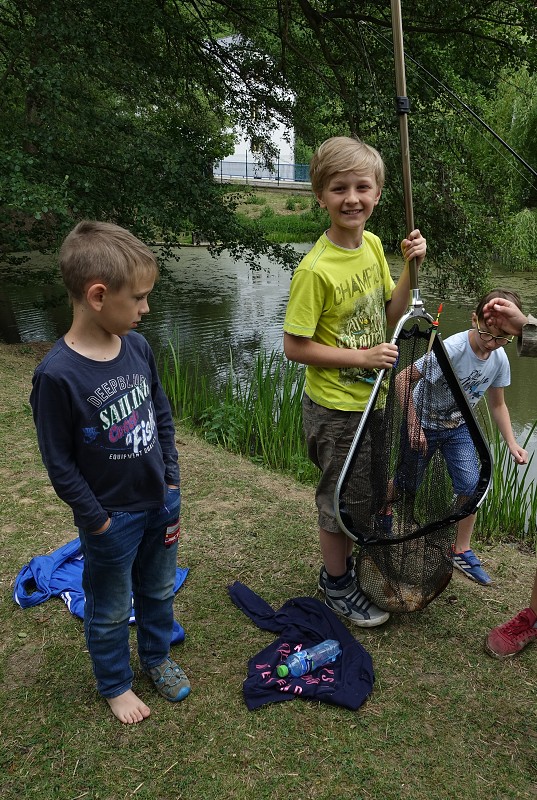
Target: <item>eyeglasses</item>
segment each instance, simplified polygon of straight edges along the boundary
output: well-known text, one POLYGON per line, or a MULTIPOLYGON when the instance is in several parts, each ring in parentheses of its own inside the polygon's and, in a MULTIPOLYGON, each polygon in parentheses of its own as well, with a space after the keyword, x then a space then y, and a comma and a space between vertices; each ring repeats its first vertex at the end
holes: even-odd
POLYGON ((486 331, 481 331, 477 326, 477 331, 481 339, 486 342, 494 341, 501 345, 506 345, 513 342, 514 336, 507 337, 503 336, 495 336, 490 333, 486 331))

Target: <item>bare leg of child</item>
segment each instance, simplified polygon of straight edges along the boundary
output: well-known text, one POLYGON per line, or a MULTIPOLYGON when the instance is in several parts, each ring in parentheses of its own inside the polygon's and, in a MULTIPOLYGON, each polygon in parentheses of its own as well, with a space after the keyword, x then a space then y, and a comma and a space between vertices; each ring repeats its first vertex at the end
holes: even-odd
POLYGON ((319 531, 321 551, 326 570, 330 576, 339 577, 345 574, 347 570, 347 558, 352 554, 354 542, 343 533, 333 533, 320 528, 319 531))
POLYGON ((470 549, 470 543, 476 519, 476 514, 472 514, 459 521, 457 529, 457 534, 455 546, 455 552, 464 552, 470 549))
POLYGON ((114 698, 105 698, 107 701, 113 713, 119 721, 125 724, 134 724, 142 721, 150 715, 150 708, 132 691, 130 689, 114 698))

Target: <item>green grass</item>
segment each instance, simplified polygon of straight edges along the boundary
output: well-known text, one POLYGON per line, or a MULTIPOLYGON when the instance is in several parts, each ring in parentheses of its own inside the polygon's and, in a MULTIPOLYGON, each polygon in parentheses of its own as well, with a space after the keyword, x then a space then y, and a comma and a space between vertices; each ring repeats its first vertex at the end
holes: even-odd
POLYGON ((312 206, 312 200, 308 198, 303 195, 292 195, 286 198, 285 207, 289 211, 305 210, 312 206))
POLYGON ((255 187, 244 187, 244 193, 236 213, 244 224, 253 226, 264 235, 267 240, 274 243, 295 243, 300 242, 313 243, 329 225, 329 218, 326 211, 320 209, 311 192, 291 193, 266 190, 255 187))
POLYGON ((253 225, 264 234, 268 241, 278 243, 314 242, 329 225, 329 220, 325 213, 318 210, 303 211, 295 213, 280 214, 270 206, 265 206, 260 214, 254 220, 238 212, 244 223, 253 225))
POLYGON ((264 205, 267 203, 267 199, 262 193, 258 192, 252 192, 246 195, 243 202, 247 205, 264 205))
POLYGON ((192 695, 177 706, 160 698, 135 666, 135 689, 152 708, 151 718, 130 728, 119 724, 96 693, 80 621, 71 616, 59 598, 23 611, 11 601, 12 584, 18 571, 32 556, 49 552, 75 536, 70 510, 53 494, 38 453, 27 399, 35 357, 12 345, 0 348, 0 512, 1 578, 0 609, 0 707, 2 799, 9 800, 266 800, 297 795, 308 800, 529 800, 536 798, 536 646, 530 647, 511 662, 501 663, 486 657, 481 643, 487 630, 527 604, 536 559, 511 547, 495 544, 482 551, 496 584, 485 589, 456 574, 446 591, 421 613, 393 616, 382 628, 368 630, 349 628, 372 655, 376 678, 373 695, 358 712, 297 699, 248 711, 241 695, 248 659, 276 638, 274 633, 258 629, 229 599, 226 587, 236 579, 245 583, 277 609, 289 598, 316 594, 319 557, 313 489, 207 443, 180 424, 177 433, 182 472, 183 511, 179 563, 191 570, 175 601, 175 611, 188 635, 172 652, 192 680, 192 695))
POLYGON ((258 220, 258 224, 265 234, 266 238, 270 241, 281 243, 298 242, 314 242, 328 226, 328 220, 325 215, 316 211, 305 211, 297 215, 261 214, 258 220))

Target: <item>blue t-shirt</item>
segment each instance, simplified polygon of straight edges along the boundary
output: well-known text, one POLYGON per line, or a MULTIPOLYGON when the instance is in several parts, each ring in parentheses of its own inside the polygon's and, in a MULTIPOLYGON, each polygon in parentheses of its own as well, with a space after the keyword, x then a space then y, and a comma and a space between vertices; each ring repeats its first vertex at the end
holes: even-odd
POLYGON ((72 508, 75 524, 84 530, 93 531, 101 527, 112 511, 138 511, 161 507, 166 497, 166 484, 179 485, 179 470, 173 421, 170 407, 159 380, 153 353, 145 338, 134 331, 121 338, 121 349, 117 357, 109 361, 97 361, 84 357, 67 346, 63 338, 57 341, 35 371, 30 399, 42 458, 56 493, 72 508))

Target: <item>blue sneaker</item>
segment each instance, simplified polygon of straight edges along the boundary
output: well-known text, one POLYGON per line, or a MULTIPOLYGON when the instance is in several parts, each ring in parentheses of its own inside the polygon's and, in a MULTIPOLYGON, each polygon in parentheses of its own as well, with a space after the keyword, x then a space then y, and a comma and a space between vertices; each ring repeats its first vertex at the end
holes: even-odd
POLYGON ((452 561, 454 566, 462 572, 470 579, 475 581, 483 585, 488 585, 492 583, 492 579, 481 566, 481 562, 471 549, 459 553, 452 551, 452 561))

